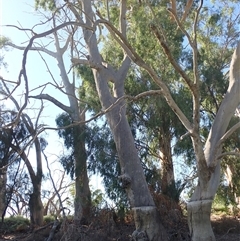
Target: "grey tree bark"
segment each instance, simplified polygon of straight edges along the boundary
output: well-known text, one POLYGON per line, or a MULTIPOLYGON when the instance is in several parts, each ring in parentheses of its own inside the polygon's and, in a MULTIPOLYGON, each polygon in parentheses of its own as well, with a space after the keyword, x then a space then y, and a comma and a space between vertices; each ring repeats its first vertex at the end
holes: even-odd
POLYGON ((218 111, 207 140, 205 144, 205 148, 204 152, 197 149, 197 143, 195 147, 195 150, 199 158, 198 173, 199 179, 198 184, 188 204, 188 218, 191 236, 193 241, 210 241, 215 239, 211 226, 210 221, 211 205, 219 185, 220 177, 220 162, 222 155, 221 147, 223 142, 232 134, 235 129, 239 127, 239 123, 237 124, 227 131, 229 123, 234 113, 240 102, 240 42, 233 54, 230 69, 229 82, 229 86, 224 98, 218 111))
MULTIPOLYGON (((133 234, 133 240, 143 240, 158 241, 168 240, 167 234, 161 223, 160 218, 147 185, 143 171, 134 142, 133 136, 126 117, 126 103, 123 99, 120 101, 118 100, 124 96, 124 83, 131 61, 124 53, 124 58, 121 65, 118 69, 114 69, 111 65, 105 62, 99 52, 96 34, 95 32, 91 30, 94 26, 94 15, 92 8, 91 1, 86 0, 82 0, 82 9, 85 15, 85 23, 73 5, 69 4, 69 7, 79 22, 89 27, 87 28, 83 28, 83 33, 89 56, 88 59, 88 63, 92 69, 97 90, 103 110, 108 110, 106 114, 107 119, 114 138, 120 162, 122 175, 119 178, 127 193, 134 215, 136 230, 133 234), (109 83, 110 81, 112 85, 112 90, 110 90, 109 83)), ((121 1, 120 18, 120 24, 119 28, 121 33, 126 37, 126 20, 125 16, 126 8, 126 1, 121 1)), ((85 61, 78 60, 79 63, 85 63, 85 61)))

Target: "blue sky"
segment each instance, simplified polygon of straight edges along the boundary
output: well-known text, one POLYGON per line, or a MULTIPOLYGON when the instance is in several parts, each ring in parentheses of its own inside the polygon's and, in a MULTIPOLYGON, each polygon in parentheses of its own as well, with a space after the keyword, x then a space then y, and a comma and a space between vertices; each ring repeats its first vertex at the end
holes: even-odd
MULTIPOLYGON (((19 31, 17 28, 4 26, 7 25, 14 25, 19 27, 31 29, 43 17, 34 10, 34 0, 0 0, 0 35, 10 38, 10 39, 15 45, 26 46, 31 36, 29 32, 19 31), (28 37, 26 33, 29 33, 28 37)), ((31 90, 47 82, 51 82, 51 78, 43 61, 37 52, 29 52, 28 55, 26 68, 29 81, 29 86, 31 90)), ((23 52, 9 47, 8 52, 4 52, 4 60, 8 65, 6 69, 2 68, 0 70, 0 75, 6 79, 16 81, 20 72, 23 52)), ((55 163, 53 168, 61 168, 61 166, 54 161, 63 149, 63 145, 56 132, 51 131, 44 134, 49 144, 46 150, 50 160, 55 163)), ((52 127, 55 127, 55 119, 58 114, 63 112, 52 104, 46 101, 44 105, 45 106, 42 119, 42 123, 47 124, 52 127)), ((55 78, 60 81, 60 77, 59 70, 54 59, 44 54, 42 54, 55 78)), ((34 119, 38 111, 39 106, 38 101, 31 99, 26 110, 30 116, 34 119), (36 111, 32 110, 36 107, 36 111)), ((66 102, 63 104, 68 105, 68 101, 66 97, 61 94, 55 89, 51 87, 47 87, 43 92, 50 94, 59 100, 66 102)), ((24 88, 23 83, 14 94, 14 98, 18 98, 20 104, 24 88)), ((100 177, 96 177, 91 181, 95 188, 102 188, 100 177)), ((42 27, 38 27, 34 29, 37 33, 43 32, 50 29, 49 25, 42 27)), ((39 90, 35 92, 31 92, 31 95, 39 93, 39 90)), ((6 105, 10 105, 10 101, 6 101, 6 105)), ((47 172, 45 164, 44 172, 47 172)), ((32 153, 33 157, 34 158, 35 153, 32 153)))
MULTIPOLYGON (((34 11, 34 1, 23 1, 5 0, 1 2, 1 35, 8 37, 15 45, 26 46, 31 36, 28 32, 20 31, 16 28, 7 26, 4 25, 14 25, 25 28, 32 28, 33 25, 39 22, 40 16, 34 11)), ((29 52, 28 55, 26 68, 29 81, 29 88, 32 89, 42 85, 43 83, 51 81, 50 76, 44 63, 40 56, 37 52, 29 52)), ((6 79, 14 81, 17 81, 21 66, 23 54, 23 51, 15 50, 12 48, 8 48, 8 52, 4 52, 4 59, 8 66, 6 69, 2 68, 0 74, 6 79)), ((42 123, 46 123, 50 126, 55 126, 55 119, 60 110, 48 102, 44 102, 45 109, 43 113, 42 123)), ((55 148, 57 147, 62 149, 62 144, 57 142, 60 140, 55 132, 49 132, 47 139, 49 143, 49 154, 53 148, 53 143, 55 148)), ((26 109, 27 113, 34 119, 38 113, 39 101, 34 100, 30 100, 26 109)), ((44 58, 47 62, 52 72, 56 73, 56 78, 60 78, 59 72, 55 60, 46 55, 43 54, 44 58)), ((21 99, 23 98, 24 88, 24 82, 13 95, 21 104, 21 99)), ((52 94, 57 98, 63 99, 64 97, 60 95, 54 88, 49 88, 45 91, 52 94)), ((32 95, 39 93, 39 89, 38 91, 29 93, 32 95)), ((8 106, 11 102, 7 100, 6 105, 8 106)), ((38 31, 44 31, 47 29, 40 29, 38 31)))

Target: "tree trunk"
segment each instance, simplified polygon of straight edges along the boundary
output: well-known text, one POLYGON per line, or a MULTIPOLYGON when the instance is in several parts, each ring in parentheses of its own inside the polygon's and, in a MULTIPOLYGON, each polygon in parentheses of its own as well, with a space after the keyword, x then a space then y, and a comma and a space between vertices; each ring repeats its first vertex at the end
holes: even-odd
POLYGON ((144 240, 145 235, 149 241, 162 241, 168 240, 168 236, 164 228, 161 223, 160 216, 156 208, 148 187, 138 155, 135 145, 131 130, 126 118, 125 111, 125 103, 123 102, 118 105, 111 111, 107 115, 108 122, 112 131, 117 150, 120 163, 121 167, 121 174, 122 174, 119 178, 121 182, 122 186, 126 190, 134 216, 136 230, 133 234, 133 238, 137 241, 144 240))
POLYGON ((210 219, 212 201, 216 193, 220 180, 220 155, 222 152, 222 144, 234 131, 238 126, 234 126, 229 130, 227 131, 229 123, 234 113, 240 102, 240 70, 239 72, 240 64, 240 43, 239 43, 236 50, 234 51, 230 67, 229 78, 229 84, 228 89, 220 106, 217 113, 210 131, 203 152, 202 144, 199 136, 195 135, 192 136, 193 144, 196 155, 198 166, 198 184, 188 204, 188 219, 192 241, 214 241, 215 239, 211 226, 210 219))
MULTIPOLYGON (((199 174, 198 184, 194 191, 193 195, 187 205, 188 215, 188 223, 190 232, 190 236, 192 241, 215 241, 215 237, 212 228, 210 219, 212 203, 220 182, 220 162, 214 169, 207 167, 207 165, 203 166, 198 164, 199 174)), ((204 158, 197 163, 203 163, 204 158)))
POLYGON ((166 231, 162 225, 161 222, 159 214, 155 206, 149 206, 145 207, 139 207, 133 208, 134 213, 134 217, 136 230, 133 232, 132 237, 134 241, 141 241, 145 240, 154 241, 166 241, 170 239, 167 236, 166 231))
MULTIPOLYGON (((96 34, 91 30, 94 24, 95 19, 90 0, 82 0, 82 8, 85 15, 85 26, 89 26, 83 29, 84 38, 87 46, 89 63, 92 69, 98 94, 103 110, 106 110, 112 106, 112 107, 106 114, 107 120, 114 138, 121 168, 121 175, 119 178, 122 184, 122 187, 126 190, 130 204, 134 214, 136 230, 133 234, 134 241, 146 240, 153 241, 167 241, 168 237, 167 233, 160 221, 158 213, 148 187, 135 145, 132 133, 126 117, 126 103, 123 99, 117 103, 114 102, 124 96, 124 84, 131 62, 129 58, 124 53, 124 58, 121 66, 117 69, 106 63, 103 64, 103 59, 99 52, 96 34), (112 86, 112 90, 110 90, 110 86, 112 86)), ((122 34, 126 37, 126 1, 122 0, 121 2, 119 27, 122 34)), ((83 21, 82 16, 78 15, 75 9, 71 8, 77 19, 81 22, 83 21)))
POLYGON ((6 203, 6 187, 7 179, 7 175, 5 170, 1 170, 0 177, 0 212, 2 220, 3 220, 5 214, 4 211, 5 213, 6 203))
MULTIPOLYGON (((75 169, 75 193, 74 208, 75 206, 74 215, 75 221, 78 222, 82 221, 85 222, 89 217, 91 209, 91 194, 89 186, 89 181, 87 171, 87 157, 85 147, 85 139, 84 137, 85 133, 84 129, 86 128, 83 125, 75 127, 74 145, 75 169)), ((85 120, 85 116, 81 112, 80 104, 76 96, 75 89, 76 91, 75 80, 71 84, 64 64, 63 55, 62 48, 61 50, 58 36, 55 37, 57 43, 56 45, 58 66, 60 70, 61 77, 64 84, 64 87, 68 97, 70 105, 70 111, 66 111, 70 114, 73 122, 80 122, 85 120)))
POLYGON ((36 190, 36 188, 32 194, 30 194, 29 204, 30 214, 31 225, 32 224, 34 226, 42 226, 43 224, 43 214, 44 210, 43 205, 41 199, 41 194, 40 190, 36 190))
POLYGON ((75 128, 77 129, 76 133, 78 135, 74 137, 75 139, 75 145, 74 149, 75 155, 75 197, 74 205, 75 211, 74 218, 75 216, 75 221, 79 221, 83 223, 87 222, 88 219, 90 215, 91 209, 91 194, 89 186, 89 181, 87 173, 87 166, 86 162, 87 158, 85 147, 84 135, 84 128, 79 126, 75 128))
POLYGON ((165 194, 174 199, 175 197, 174 195, 176 190, 175 189, 174 171, 173 166, 171 148, 171 137, 170 133, 166 133, 164 134, 160 135, 159 144, 160 154, 161 174, 161 191, 164 195, 165 194))
POLYGON ((187 206, 188 208, 188 223, 190 231, 191 240, 196 241, 215 241, 215 237, 211 226, 210 217, 211 212, 212 200, 201 200, 199 201, 195 201, 189 202, 187 206))
MULTIPOLYGON (((43 220, 44 208, 41 199, 41 195, 42 175, 42 163, 41 146, 38 138, 35 138, 34 142, 36 155, 37 169, 36 173, 35 173, 30 161, 27 156, 25 152, 21 152, 21 157, 25 163, 29 173, 33 187, 33 191, 30 195, 29 203, 30 214, 31 224, 34 226, 42 226, 43 224, 43 220)), ((25 124, 27 127, 30 133, 34 135, 35 131, 31 128, 25 118, 24 120, 25 124)), ((20 152, 20 149, 21 150, 19 146, 14 148, 20 152)))

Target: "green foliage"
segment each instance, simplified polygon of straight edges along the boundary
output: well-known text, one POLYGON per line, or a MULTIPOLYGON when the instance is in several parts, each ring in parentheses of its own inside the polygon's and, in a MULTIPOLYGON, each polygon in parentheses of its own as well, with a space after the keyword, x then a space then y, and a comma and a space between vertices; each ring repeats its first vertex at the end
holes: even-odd
POLYGON ((101 208, 103 206, 104 202, 104 193, 99 189, 97 189, 91 192, 91 194, 92 206, 94 207, 101 208))
POLYGON ((56 218, 54 216, 50 215, 47 215, 43 217, 44 223, 47 224, 55 221, 56 218))
POLYGON ((57 9, 56 2, 55 0, 35 0, 35 7, 36 9, 43 8, 45 10, 55 11, 57 9))
POLYGON ((21 231, 25 230, 29 227, 30 223, 29 219, 25 218, 21 216, 13 216, 5 218, 3 225, 4 225, 4 230, 5 228, 6 232, 10 232, 21 231))
MULTIPOLYGON (((11 42, 10 39, 4 36, 0 35, 0 50, 4 50, 7 51, 8 49, 6 46, 7 43, 10 42, 11 42)), ((7 63, 5 61, 4 63, 4 58, 3 51, 0 51, 0 69, 2 65, 3 66, 6 68, 7 67, 7 63)))
POLYGON ((222 212, 226 213, 228 210, 229 201, 227 193, 227 187, 223 185, 218 189, 218 191, 215 197, 213 203, 212 208, 215 212, 219 212, 223 213, 222 212))
POLYGON ((87 150, 89 154, 89 162, 88 169, 94 173, 98 173, 102 176, 105 187, 106 192, 109 198, 117 203, 122 202, 126 203, 127 201, 125 192, 120 185, 118 177, 121 175, 120 165, 118 160, 116 148, 111 133, 110 135, 110 130, 106 123, 101 126, 94 126, 91 128, 89 128, 90 132, 86 139, 87 143, 87 150))
MULTIPOLYGON (((60 129, 58 131, 58 135, 62 138, 64 139, 64 144, 69 151, 69 154, 66 154, 60 157, 60 162, 63 166, 64 170, 66 170, 68 175, 69 173, 72 179, 74 178, 75 165, 74 162, 74 137, 76 134, 76 132, 74 132, 75 127, 68 127, 70 128, 66 128, 60 129)), ((63 114, 58 115, 56 119, 56 123, 58 127, 64 127, 71 124, 72 122, 70 115, 66 113, 61 113, 63 114)))
POLYGON ((88 67, 83 65, 80 65, 76 67, 76 71, 79 78, 80 77, 82 81, 82 85, 80 86, 78 91, 80 100, 81 100, 81 105, 88 108, 89 111, 95 113, 100 111, 101 110, 101 106, 96 89, 94 78, 91 68, 88 67))

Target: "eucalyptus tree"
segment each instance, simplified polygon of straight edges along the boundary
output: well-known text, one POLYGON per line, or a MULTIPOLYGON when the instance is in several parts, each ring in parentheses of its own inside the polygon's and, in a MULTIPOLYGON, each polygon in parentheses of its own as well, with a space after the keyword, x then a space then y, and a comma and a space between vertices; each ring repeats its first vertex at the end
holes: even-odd
MULTIPOLYGON (((210 222, 211 204, 219 183, 220 169, 220 161, 222 157, 222 146, 224 142, 239 126, 239 122, 229 129, 228 128, 229 123, 240 101, 240 97, 239 93, 240 89, 239 80, 239 62, 240 46, 238 45, 232 57, 229 75, 229 85, 221 104, 218 109, 210 130, 207 134, 207 138, 203 141, 201 131, 201 109, 200 88, 202 79, 199 62, 199 49, 201 45, 198 41, 197 26, 208 26, 206 22, 201 17, 201 10, 207 11, 203 6, 202 0, 197 7, 192 5, 192 0, 190 6, 192 8, 190 14, 184 15, 190 9, 186 7, 184 11, 176 7, 176 2, 172 0, 172 5, 169 11, 169 15, 176 21, 176 28, 181 30, 185 36, 192 50, 192 60, 191 71, 185 68, 184 63, 179 63, 172 54, 172 48, 164 29, 161 24, 157 21, 155 13, 154 4, 148 4, 149 11, 145 13, 149 16, 149 25, 144 25, 148 28, 150 28, 156 39, 165 52, 166 57, 183 81, 182 85, 188 88, 192 96, 193 103, 192 118, 187 118, 186 114, 179 107, 169 91, 169 87, 162 78, 156 71, 154 66, 148 63, 148 60, 138 54, 129 42, 109 22, 102 18, 102 22, 104 22, 110 30, 117 41, 128 54, 129 57, 140 67, 146 70, 153 80, 160 88, 161 93, 165 98, 167 102, 185 127, 188 134, 191 138, 197 164, 198 184, 188 204, 188 212, 190 231, 192 240, 215 240, 214 235, 212 231, 210 222), (190 21, 194 21, 193 32, 189 27, 190 21), (189 21, 183 21, 189 16, 189 21), (201 24, 199 22, 200 18, 201 24)), ((225 33, 232 36, 232 30, 235 34, 235 38, 229 39, 226 46, 222 46, 222 51, 230 51, 234 43, 236 46, 238 36, 237 31, 232 25, 229 25, 225 33)), ((234 15, 235 21, 239 21, 238 15, 234 15)), ((233 19, 228 20, 233 24, 233 19)), ((221 17, 224 15, 224 10, 221 17)))
MULTIPOLYGON (((77 93, 78 84, 74 73, 70 71, 68 74, 67 64, 65 60, 65 55, 67 54, 72 55, 76 48, 77 42, 74 42, 74 35, 78 36, 77 25, 71 28, 70 24, 66 24, 63 22, 67 21, 67 16, 62 17, 57 10, 45 23, 52 23, 52 28, 54 29, 59 24, 63 27, 61 32, 51 31, 41 37, 51 35, 54 40, 54 49, 51 48, 51 39, 46 40, 49 44, 48 48, 40 43, 37 43, 38 47, 32 43, 29 50, 41 52, 47 54, 55 60, 58 67, 60 76, 61 76, 60 81, 57 81, 54 73, 52 73, 50 67, 47 65, 51 80, 49 82, 43 83, 39 89, 39 94, 28 96, 29 98, 36 99, 41 101, 46 100, 52 103, 62 111, 64 111, 68 117, 69 122, 74 125, 74 133, 72 141, 74 173, 76 194, 75 192, 75 221, 85 220, 89 218, 91 209, 91 195, 89 185, 89 180, 87 170, 87 158, 85 146, 85 126, 84 124, 86 111, 78 98, 77 93), (42 91, 49 85, 54 86, 59 92, 67 97, 68 105, 64 101, 60 101, 49 93, 42 91)), ((14 43, 8 42, 7 45, 24 51, 25 59, 27 55, 25 47, 15 45, 14 43)), ((69 145, 66 141, 65 145, 69 145)), ((70 70, 71 66, 69 66, 70 70)))
MULTIPOLYGON (((204 29, 204 26, 209 26, 208 21, 213 9, 209 3, 203 7, 203 1, 197 2, 190 0, 186 3, 182 1, 162 2, 167 5, 160 14, 167 18, 172 19, 172 23, 175 27, 175 34, 179 36, 179 31, 183 34, 184 40, 183 44, 187 52, 192 52, 188 56, 191 60, 191 64, 187 65, 190 61, 186 57, 181 60, 174 55, 175 45, 171 43, 171 36, 168 35, 166 26, 162 25, 157 13, 159 1, 108 1, 104 2, 100 1, 81 0, 74 2, 67 1, 65 6, 69 11, 65 11, 69 19, 75 19, 70 22, 65 22, 64 26, 69 25, 81 27, 84 41, 80 43, 82 53, 71 59, 73 64, 88 65, 92 70, 103 113, 105 113, 114 138, 121 168, 122 175, 119 177, 126 191, 135 217, 136 231, 132 234, 135 240, 147 239, 152 240, 168 240, 167 234, 160 222, 155 205, 149 191, 135 145, 133 136, 126 115, 126 98, 134 100, 154 94, 161 94, 186 129, 186 136, 190 136, 195 154, 197 166, 198 184, 188 204, 188 212, 190 232, 192 240, 215 240, 211 227, 210 221, 211 205, 219 183, 220 169, 220 161, 223 156, 222 147, 225 140, 240 126, 239 122, 228 130, 228 125, 240 101, 239 66, 240 46, 238 45, 232 57, 229 75, 229 85, 212 123, 204 139, 201 130, 201 93, 200 89, 202 81, 201 68, 199 64, 201 43, 198 37, 198 29, 204 29), (155 47, 159 44, 165 55, 160 55, 152 61, 140 54, 134 46, 134 35, 128 36, 127 32, 131 27, 131 12, 138 12, 143 8, 142 12, 144 32, 155 39, 155 47), (132 61, 145 71, 158 88, 144 92, 135 97, 125 96, 124 83, 132 61), (177 75, 175 87, 177 91, 182 88, 189 92, 192 98, 192 116, 188 117, 183 108, 178 105, 171 92, 171 83, 164 81, 164 76, 155 67, 161 64, 160 60, 169 62, 172 66, 172 70, 177 75), (110 32, 113 38, 123 49, 121 59, 116 66, 100 54, 102 26, 105 26, 104 31, 110 32), (112 21, 109 12, 109 8, 114 8, 118 13, 118 21, 112 21), (106 9, 105 12, 100 9, 103 5, 106 9)), ((225 21, 225 31, 220 31, 223 36, 233 36, 220 50, 232 52, 238 38, 237 30, 233 23, 239 22, 239 18, 229 4, 230 14, 225 9, 220 1, 220 9, 224 9, 219 17, 228 17, 229 21, 225 21)), ((24 54, 26 54, 34 39, 43 37, 59 30, 63 25, 58 25, 53 29, 41 34, 33 36, 24 54)), ((145 46, 145 54, 153 50, 145 46)), ((222 43, 211 38, 211 43, 222 43)), ((216 48, 211 48, 212 54, 216 48)), ((213 31, 209 32, 217 36, 213 31)), ((140 44, 144 46, 144 41, 140 44)))
MULTIPOLYGON (((212 231, 210 221, 211 205, 219 183, 220 169, 220 161, 224 154, 222 154, 222 147, 224 142, 239 126, 239 122, 232 127, 228 129, 229 123, 240 101, 239 90, 240 90, 239 79, 239 62, 240 46, 238 45, 233 55, 230 67, 228 88, 224 96, 212 122, 205 139, 203 137, 201 127, 201 92, 200 88, 202 79, 201 68, 199 61, 200 48, 204 46, 198 38, 198 30, 197 26, 209 26, 208 22, 217 17, 222 19, 226 18, 227 12, 221 2, 220 6, 223 10, 220 15, 213 15, 208 7, 203 8, 203 3, 201 0, 199 5, 190 0, 185 7, 181 8, 181 5, 172 0, 172 5, 169 9, 169 15, 175 23, 176 29, 180 30, 184 35, 190 47, 185 49, 193 52, 190 56, 192 62, 190 66, 186 66, 186 62, 177 60, 173 54, 173 47, 166 33, 166 29, 157 21, 155 6, 156 2, 151 2, 145 5, 149 9, 145 13, 150 19, 146 22, 145 29, 150 29, 156 40, 165 52, 165 57, 172 65, 175 72, 179 75, 180 85, 187 89, 191 93, 193 106, 192 109, 192 117, 188 118, 172 96, 170 91, 170 87, 157 72, 155 66, 142 56, 137 53, 132 42, 127 40, 127 36, 119 31, 110 20, 108 16, 104 17, 98 12, 99 22, 103 23, 116 40, 135 64, 142 68, 150 75, 152 79, 160 88, 159 92, 163 95, 171 108, 178 117, 186 129, 187 133, 191 138, 197 165, 198 184, 188 204, 188 211, 190 231, 192 240, 215 240, 214 235, 212 231), (206 10, 209 15, 205 16, 206 10), (193 28, 190 27, 193 21, 193 28)), ((98 82, 101 76, 99 64, 103 57, 96 58, 99 51, 96 47, 95 34, 90 34, 84 37, 90 54, 90 65, 93 70, 94 75, 101 102, 103 107, 107 97, 103 87, 104 81, 98 82)), ((221 42, 210 38, 211 46, 219 46, 223 53, 233 51, 233 45, 237 45, 238 31, 233 24, 229 24, 224 31, 220 31, 216 33, 210 32, 216 37, 220 32, 225 38, 224 33, 228 38, 225 46, 221 46, 221 42)), ((82 0, 84 13, 89 17, 94 15, 91 5, 82 0)), ((239 21, 239 17, 230 6, 228 9, 232 14, 229 22, 233 23, 233 19, 235 16, 235 22, 239 21)), ((131 1, 131 10, 140 11, 136 6, 131 1)), ((109 67, 104 59, 105 69, 101 70, 105 73, 109 67)), ((126 6, 123 0, 120 4, 120 9, 126 6)), ((113 136, 117 127, 112 126, 113 136)), ((109 119, 110 127, 113 120, 109 115, 109 119)), ((77 63, 84 63, 80 59, 77 63)), ((217 48, 212 48, 212 53, 217 48)), ((127 22, 131 23, 129 17, 127 22)), ((85 33, 91 30, 84 30, 85 33)), ((119 16, 122 17, 121 10, 119 16)), ((91 22, 95 22, 91 17, 91 22)), ((115 79, 111 76, 110 80, 115 79)), ((218 28, 222 27, 218 24, 218 28)))

